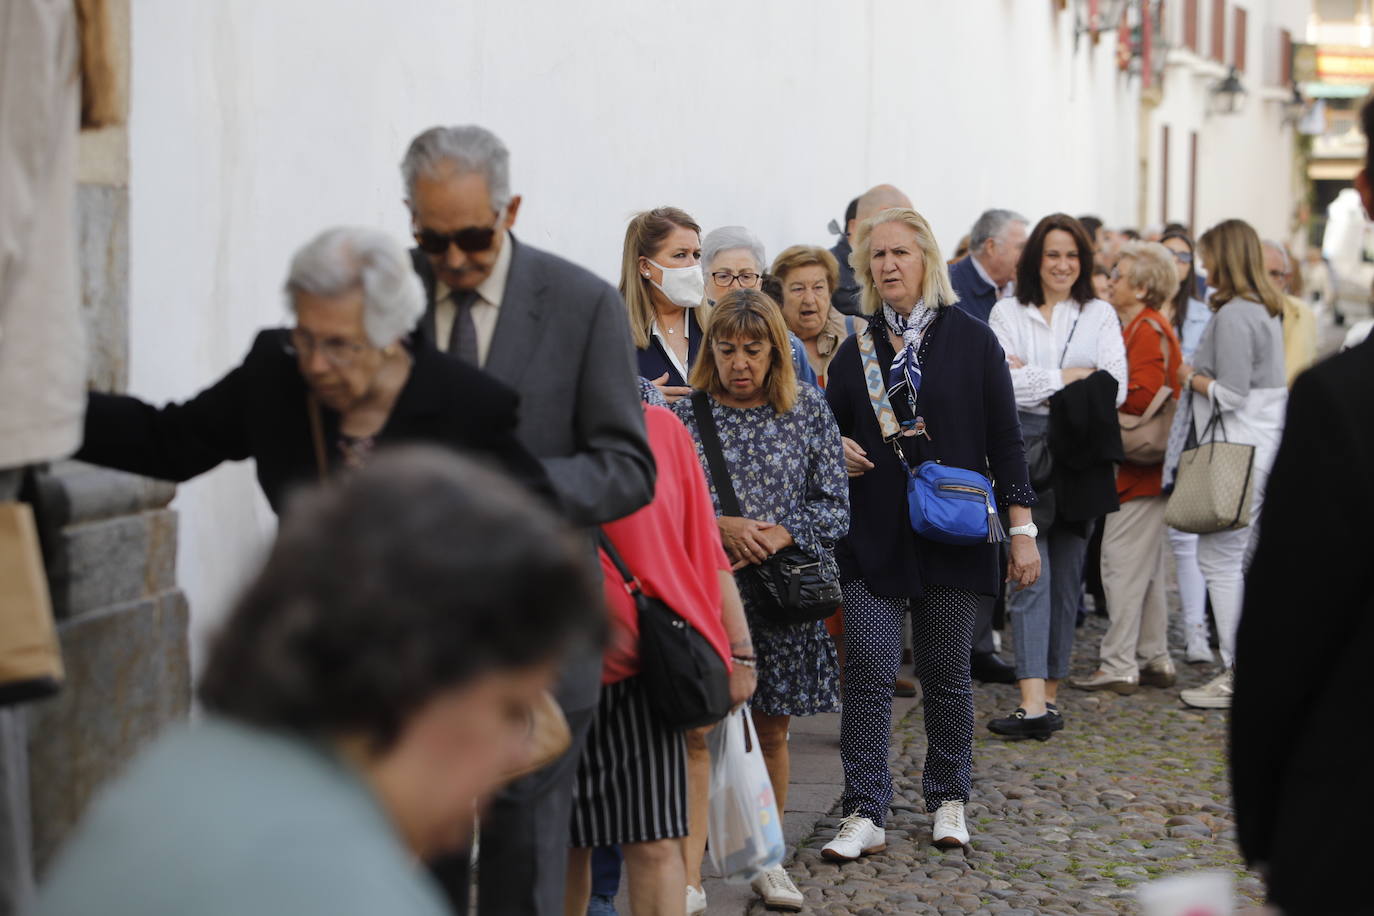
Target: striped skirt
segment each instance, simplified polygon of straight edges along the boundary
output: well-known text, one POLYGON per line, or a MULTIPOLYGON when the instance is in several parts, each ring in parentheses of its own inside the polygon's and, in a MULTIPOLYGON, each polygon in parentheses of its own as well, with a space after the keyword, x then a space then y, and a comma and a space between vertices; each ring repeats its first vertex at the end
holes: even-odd
POLYGON ((581 758, 574 793, 570 844, 575 847, 595 847, 684 837, 688 832, 685 745, 682 733, 662 725, 649 707, 637 676, 602 687, 598 709, 581 758))

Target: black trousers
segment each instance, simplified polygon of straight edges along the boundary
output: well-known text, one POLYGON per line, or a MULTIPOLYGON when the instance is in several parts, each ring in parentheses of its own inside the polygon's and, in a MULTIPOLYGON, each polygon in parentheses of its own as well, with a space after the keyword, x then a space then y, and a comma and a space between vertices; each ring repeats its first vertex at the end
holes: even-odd
MULTIPOLYGON (((596 709, 564 711, 573 738, 569 750, 549 766, 515 782, 500 794, 481 817, 478 887, 478 911, 495 916, 561 916, 569 845, 573 787, 583 748, 596 709)), ((469 910, 469 855, 466 851, 431 862, 431 872, 442 886, 455 916, 466 916, 469 910)))
POLYGON ((999 582, 998 592, 996 596, 984 595, 978 596, 978 604, 974 622, 973 639, 971 649, 971 658, 994 653, 996 648, 993 636, 994 630, 1005 617, 1005 602, 1006 584, 1003 580, 1008 558, 1008 548, 1005 542, 999 546, 998 558, 999 582))

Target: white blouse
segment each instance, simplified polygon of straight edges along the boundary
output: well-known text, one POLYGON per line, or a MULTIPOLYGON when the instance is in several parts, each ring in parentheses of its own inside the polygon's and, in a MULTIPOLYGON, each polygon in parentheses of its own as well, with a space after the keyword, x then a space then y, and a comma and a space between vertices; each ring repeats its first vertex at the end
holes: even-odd
POLYGON ((1052 322, 1047 325, 1039 308, 1022 304, 1014 296, 997 302, 989 315, 989 324, 1008 357, 1016 356, 1025 366, 1010 369, 1016 401, 1019 408, 1027 413, 1048 414, 1048 398, 1064 386, 1062 368, 1091 368, 1108 371, 1118 382, 1117 407, 1124 402, 1127 392, 1128 370, 1120 320, 1111 305, 1099 298, 1082 305, 1070 300, 1056 304, 1052 312, 1052 322))

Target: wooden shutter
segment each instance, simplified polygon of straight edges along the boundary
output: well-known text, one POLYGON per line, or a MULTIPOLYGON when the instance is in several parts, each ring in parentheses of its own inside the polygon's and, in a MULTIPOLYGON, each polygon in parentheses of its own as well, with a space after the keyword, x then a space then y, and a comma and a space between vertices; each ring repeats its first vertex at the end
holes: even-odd
POLYGON ((1237 5, 1233 12, 1234 31, 1233 42, 1233 64, 1238 71, 1245 71, 1246 67, 1247 35, 1247 11, 1237 5))
POLYGON ((1219 62, 1225 62, 1225 30, 1226 26, 1225 11, 1226 4, 1224 0, 1213 0, 1213 7, 1211 19, 1211 42, 1210 53, 1212 58, 1219 62))

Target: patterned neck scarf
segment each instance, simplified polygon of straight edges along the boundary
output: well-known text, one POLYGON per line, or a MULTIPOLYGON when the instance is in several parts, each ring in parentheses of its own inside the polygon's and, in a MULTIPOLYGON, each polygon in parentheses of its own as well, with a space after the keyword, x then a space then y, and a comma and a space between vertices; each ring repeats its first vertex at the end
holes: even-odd
POLYGON ((907 399, 913 404, 920 389, 922 375, 919 363, 919 349, 922 338, 937 315, 936 310, 925 306, 923 299, 917 302, 909 316, 902 316, 884 302, 882 308, 882 314, 886 325, 892 334, 902 337, 905 345, 896 355, 890 368, 889 381, 889 397, 895 397, 905 386, 907 399))

